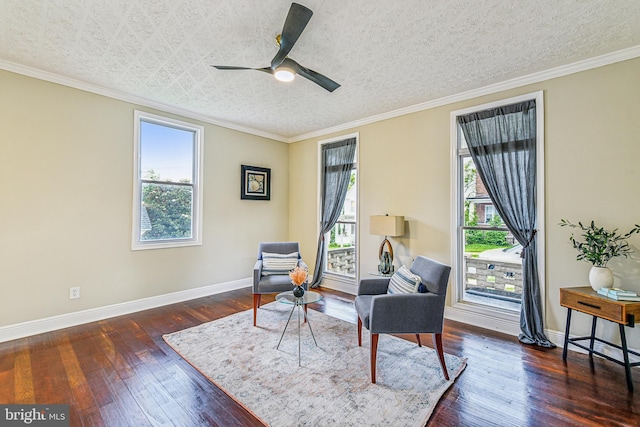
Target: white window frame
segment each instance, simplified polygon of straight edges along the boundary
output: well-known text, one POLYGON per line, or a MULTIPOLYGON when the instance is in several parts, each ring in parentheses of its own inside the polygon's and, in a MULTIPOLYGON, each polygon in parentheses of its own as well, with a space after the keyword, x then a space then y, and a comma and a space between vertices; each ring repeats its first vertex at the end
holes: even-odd
POLYGON ((356 150, 354 158, 355 168, 358 169, 356 183, 356 204, 355 227, 356 232, 355 247, 355 277, 347 276, 327 271, 326 266, 327 256, 322 266, 323 272, 323 287, 334 289, 349 293, 354 294, 359 280, 360 273, 359 269, 360 223, 360 197, 359 184, 360 180, 359 161, 359 132, 353 133, 332 138, 318 141, 318 149, 317 212, 317 230, 316 235, 320 234, 320 223, 322 216, 322 146, 326 144, 352 138, 356 138, 356 150))
POLYGON ((142 250, 196 246, 202 244, 202 190, 203 172, 202 163, 203 155, 204 127, 174 119, 142 111, 134 110, 134 164, 132 226, 132 250, 142 250), (193 159, 193 181, 192 185, 193 191, 192 214, 192 237, 187 239, 173 239, 146 241, 140 240, 141 214, 141 196, 142 180, 140 142, 140 125, 142 121, 192 132, 195 136, 193 159))
POLYGON ((536 144, 537 174, 537 230, 536 237, 537 241, 539 280, 542 305, 542 312, 545 313, 545 295, 546 291, 545 270, 546 247, 545 238, 545 225, 544 144, 544 99, 542 91, 535 92, 450 112, 451 181, 451 204, 452 208, 451 229, 452 242, 451 246, 453 263, 451 272, 453 305, 446 310, 447 318, 467 323, 517 336, 520 332, 520 313, 504 309, 463 301, 464 274, 462 270, 464 264, 461 259, 463 252, 463 234, 461 225, 464 220, 464 207, 461 201, 460 192, 462 185, 460 181, 461 157, 466 149, 458 149, 458 130, 457 117, 474 112, 535 99, 536 103, 536 131, 537 139, 536 144))

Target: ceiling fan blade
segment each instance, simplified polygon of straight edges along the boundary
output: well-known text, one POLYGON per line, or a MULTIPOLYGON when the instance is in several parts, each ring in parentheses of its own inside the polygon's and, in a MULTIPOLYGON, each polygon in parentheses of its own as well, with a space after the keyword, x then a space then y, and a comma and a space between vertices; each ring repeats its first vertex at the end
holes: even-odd
POLYGON ((266 72, 270 74, 274 74, 272 69, 268 67, 258 68, 243 67, 233 66, 223 66, 213 65, 211 66, 219 70, 254 70, 266 72))
POLYGON ((295 63, 297 66, 296 70, 298 74, 312 81, 325 89, 330 92, 332 92, 341 86, 340 84, 317 72, 313 70, 307 68, 295 63))
POLYGON ((304 6, 296 3, 292 3, 283 27, 280 39, 280 46, 279 50, 271 62, 271 68, 274 69, 280 65, 289 53, 310 20, 313 14, 311 10, 304 6))

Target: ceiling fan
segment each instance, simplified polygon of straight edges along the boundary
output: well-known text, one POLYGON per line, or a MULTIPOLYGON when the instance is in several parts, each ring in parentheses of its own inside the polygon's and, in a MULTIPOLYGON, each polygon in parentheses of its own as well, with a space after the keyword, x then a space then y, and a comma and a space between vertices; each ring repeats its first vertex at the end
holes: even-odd
POLYGON ((287 56, 310 20, 313 12, 305 6, 296 3, 292 3, 283 27, 282 33, 275 38, 279 48, 269 67, 255 68, 232 66, 225 66, 213 65, 214 68, 221 70, 255 70, 265 72, 273 75, 277 80, 284 81, 292 81, 297 73, 331 92, 340 87, 340 84, 317 72, 303 66, 287 56))

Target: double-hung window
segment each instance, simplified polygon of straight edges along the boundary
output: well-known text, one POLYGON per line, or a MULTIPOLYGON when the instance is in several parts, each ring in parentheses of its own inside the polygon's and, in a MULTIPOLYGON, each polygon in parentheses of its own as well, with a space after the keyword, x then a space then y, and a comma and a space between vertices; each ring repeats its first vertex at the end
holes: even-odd
MULTIPOLYGON (((537 128, 535 146, 537 161, 537 170, 535 176, 537 196, 536 206, 538 271, 544 271, 544 153, 543 100, 541 91, 505 100, 457 111, 451 112, 453 160, 452 164, 455 220, 452 229, 454 256, 453 281, 455 285, 453 311, 456 320, 473 322, 481 326, 516 334, 520 333, 520 314, 522 307, 523 284, 522 247, 506 226, 489 194, 472 157, 462 129, 457 121, 457 117, 514 104, 534 100, 537 108, 536 123, 537 128)), ((544 294, 544 275, 540 276, 540 289, 544 294)), ((520 145, 514 144, 514 150, 519 149, 520 145)))
MULTIPOLYGON (((324 236, 324 249, 322 269, 322 276, 327 280, 323 282, 323 286, 341 289, 342 284, 354 285, 357 276, 358 208, 358 198, 357 147, 359 135, 356 133, 326 140, 319 141, 319 149, 322 154, 322 147, 328 148, 335 144, 341 145, 345 141, 354 139, 356 146, 353 157, 348 160, 337 155, 330 156, 329 164, 325 164, 325 158, 321 153, 319 157, 319 170, 324 171, 328 169, 333 170, 332 176, 338 175, 336 171, 346 166, 350 167, 344 200, 335 212, 337 216, 334 224, 324 236)), ((319 208, 322 209, 322 188, 319 188, 319 208)), ((322 183, 325 177, 319 176, 319 182, 322 183)))
POLYGON ((135 111, 133 226, 132 250, 151 249, 197 245, 201 245, 202 177, 201 165, 204 127, 139 111, 135 111))

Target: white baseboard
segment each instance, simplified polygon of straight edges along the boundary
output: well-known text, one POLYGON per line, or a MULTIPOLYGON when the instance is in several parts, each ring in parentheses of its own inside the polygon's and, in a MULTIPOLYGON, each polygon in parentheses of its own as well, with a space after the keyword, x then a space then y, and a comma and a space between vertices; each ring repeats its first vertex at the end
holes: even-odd
MULTIPOLYGON (((552 343, 553 343, 560 348, 563 348, 564 344, 564 336, 565 336, 564 332, 552 330, 545 330, 546 335, 552 343)), ((573 350, 581 352, 585 352, 583 350, 577 347, 573 347, 572 351, 573 350)))
MULTIPOLYGON (((622 361, 622 350, 606 345, 597 341, 594 344, 594 350, 611 357, 618 359, 622 361)), ((562 349, 564 344, 565 333, 558 331, 546 331, 548 339, 562 349)), ((568 350, 586 354, 588 353, 588 351, 574 345, 570 344, 568 346, 568 350)), ((634 348, 628 346, 628 350, 640 353, 640 349, 634 348)), ((582 345, 588 346, 589 342, 586 340, 581 342, 582 345)), ((570 335, 571 338, 578 337, 575 335, 570 335)), ((579 335, 582 336, 588 336, 589 332, 585 335, 579 335)), ((629 344, 628 338, 626 343, 629 344)), ((596 338, 598 335, 596 332, 596 338)), ((619 341, 617 344, 620 345, 619 341)))
MULTIPOLYGON (((519 323, 512 320, 500 319, 480 313, 476 313, 466 310, 447 306, 445 309, 445 318, 456 321, 503 333, 517 337, 520 333, 520 327, 519 323)), ((621 351, 596 341, 593 349, 611 357, 622 360, 621 351)), ((559 349, 563 349, 564 343, 565 333, 560 331, 546 329, 545 333, 549 340, 556 345, 559 349)), ((569 344, 568 350, 585 354, 589 353, 582 348, 569 344)), ((629 347, 630 351, 640 352, 640 350, 629 347)), ((584 341, 582 345, 588 345, 588 341, 584 341)))
MULTIPOLYGON (((517 337, 521 332, 519 320, 504 318, 497 318, 492 315, 468 310, 463 308, 446 306, 445 309, 445 318, 467 324, 517 337)), ((551 342, 562 350, 564 343, 564 332, 546 329, 545 333, 551 342)), ((610 350, 604 349, 602 344, 596 342, 596 349, 606 354, 610 354, 610 350)), ((569 345, 568 350, 586 353, 583 349, 569 345)))
POLYGON ((0 343, 16 339, 65 328, 149 309, 189 300, 225 292, 251 286, 252 282, 251 277, 234 281, 221 283, 147 298, 80 311, 11 325, 0 327, 0 343))
POLYGON ((518 336, 520 333, 520 327, 519 320, 515 320, 515 316, 511 316, 500 318, 496 317, 495 313, 491 314, 486 314, 479 311, 474 311, 453 306, 445 306, 445 318, 448 319, 492 330, 514 336, 518 336))

